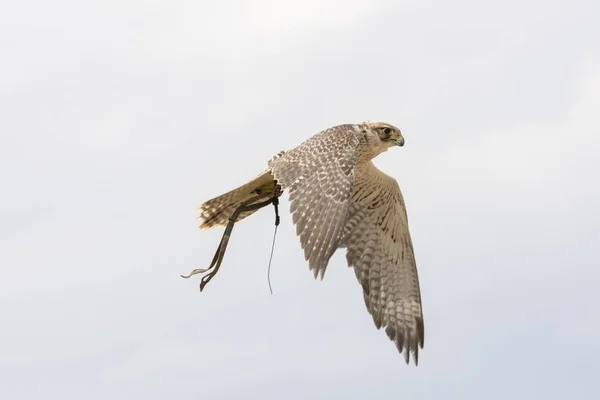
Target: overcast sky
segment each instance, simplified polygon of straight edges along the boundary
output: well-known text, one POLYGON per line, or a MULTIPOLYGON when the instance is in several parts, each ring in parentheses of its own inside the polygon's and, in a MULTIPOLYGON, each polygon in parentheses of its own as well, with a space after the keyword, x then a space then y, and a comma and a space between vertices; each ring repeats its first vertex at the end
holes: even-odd
POLYGON ((467 399, 600 398, 597 373, 600 354, 600 240, 600 6, 598 1, 390 1, 324 0, 286 1, 55 1, 0 1, 0 219, 0 399, 179 399, 462 398, 467 399), (376 158, 377 166, 398 180, 406 200, 422 290, 426 338, 418 367, 406 365, 384 333, 375 329, 353 272, 347 268, 343 251, 334 254, 323 282, 314 280, 305 261, 285 201, 272 268, 273 297, 269 294, 266 277, 273 227, 273 210, 265 209, 236 226, 222 269, 201 294, 198 276, 186 281, 178 276, 209 264, 223 230, 198 231, 194 213, 199 204, 254 177, 279 150, 292 148, 323 128, 368 120, 391 122, 401 128, 407 143, 376 158))

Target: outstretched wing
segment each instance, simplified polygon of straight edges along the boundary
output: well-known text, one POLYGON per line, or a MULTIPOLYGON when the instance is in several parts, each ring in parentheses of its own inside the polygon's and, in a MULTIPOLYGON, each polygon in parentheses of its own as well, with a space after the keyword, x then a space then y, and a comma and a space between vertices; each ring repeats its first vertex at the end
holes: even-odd
POLYGON ((336 250, 343 235, 354 181, 354 175, 362 134, 351 125, 340 125, 317 134, 294 149, 286 152, 269 163, 269 167, 278 184, 289 191, 290 211, 306 258, 309 262, 309 267, 317 277, 319 273, 322 278, 330 258, 336 250))
POLYGON ((413 354, 414 362, 418 365, 418 349, 424 346, 424 330, 419 283, 404 201, 397 182, 376 168, 370 161, 356 168, 355 188, 352 196, 344 242, 347 248, 347 263, 352 267, 363 289, 364 300, 377 328, 385 327, 387 335, 396 345, 399 351, 404 353, 405 361, 409 363, 409 353, 413 354))

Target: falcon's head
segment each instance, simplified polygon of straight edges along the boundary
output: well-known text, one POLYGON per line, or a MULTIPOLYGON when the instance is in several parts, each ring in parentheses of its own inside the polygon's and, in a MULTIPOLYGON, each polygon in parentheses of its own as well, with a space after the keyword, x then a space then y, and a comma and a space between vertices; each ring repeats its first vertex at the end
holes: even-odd
POLYGON ((372 136, 369 140, 369 142, 377 147, 376 154, 387 151, 390 147, 397 146, 404 146, 404 139, 399 128, 384 122, 375 122, 367 121, 363 123, 368 129, 372 136))

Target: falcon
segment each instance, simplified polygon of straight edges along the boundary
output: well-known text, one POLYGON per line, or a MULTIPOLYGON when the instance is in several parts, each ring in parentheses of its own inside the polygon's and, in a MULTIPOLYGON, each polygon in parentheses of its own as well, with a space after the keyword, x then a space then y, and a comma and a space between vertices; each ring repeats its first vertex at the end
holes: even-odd
MULTIPOLYGON (((418 366, 418 350, 424 346, 424 327, 419 282, 404 200, 397 181, 376 168, 371 160, 392 147, 405 145, 400 129, 388 123, 367 121, 360 124, 343 124, 321 131, 292 150, 282 151, 269 161, 267 169, 250 182, 202 204, 199 209, 200 229, 208 229, 218 226, 227 226, 210 268, 196 269, 184 278, 201 273, 210 272, 201 279, 200 290, 212 279, 220 266, 234 224, 266 206, 273 203, 277 214, 278 199, 286 190, 289 194, 290 210, 309 269, 322 280, 331 257, 338 248, 345 248, 348 266, 353 268, 362 289, 365 303, 377 329, 383 328, 408 365, 410 353, 418 366)), ((276 226, 280 219, 276 213, 276 226)))

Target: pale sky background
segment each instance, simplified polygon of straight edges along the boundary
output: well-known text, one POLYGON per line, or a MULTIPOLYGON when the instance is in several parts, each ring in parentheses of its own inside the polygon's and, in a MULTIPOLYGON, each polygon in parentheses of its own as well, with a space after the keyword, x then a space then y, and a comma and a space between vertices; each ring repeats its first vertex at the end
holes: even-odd
POLYGON ((319 399, 338 398, 599 399, 598 378, 600 351, 600 184, 600 3, 596 1, 312 1, 55 1, 0 1, 0 239, 0 399, 319 399), (221 271, 201 294, 198 279, 182 280, 179 275, 209 264, 223 230, 199 231, 194 218, 197 205, 256 176, 277 151, 294 147, 324 127, 368 120, 384 120, 402 128, 407 144, 376 158, 376 165, 399 181, 406 200, 424 300, 426 339, 418 367, 407 366, 382 331, 377 331, 365 307, 360 288, 341 251, 333 257, 324 281, 315 281, 305 264, 285 200, 272 269, 274 295, 270 297, 265 277, 273 230, 273 210, 265 209, 236 227, 221 271))

